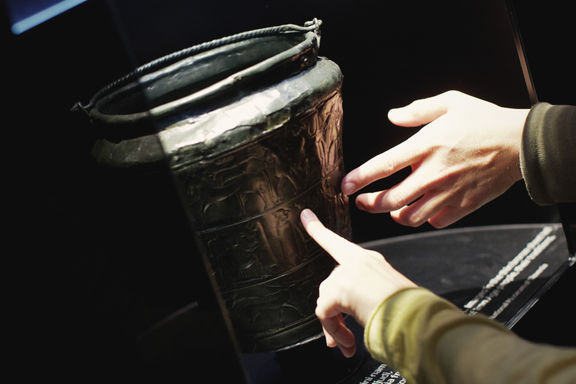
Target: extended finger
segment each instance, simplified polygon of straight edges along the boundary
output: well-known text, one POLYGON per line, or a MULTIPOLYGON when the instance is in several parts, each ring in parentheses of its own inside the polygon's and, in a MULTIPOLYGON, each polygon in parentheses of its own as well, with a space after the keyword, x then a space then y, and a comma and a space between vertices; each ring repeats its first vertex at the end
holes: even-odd
POLYGON ((431 217, 443 208, 448 200, 448 196, 440 191, 438 192, 431 192, 424 195, 417 201, 407 206, 401 208, 390 213, 393 219, 400 224, 413 227, 417 227, 423 224, 431 217))
POLYGON ((432 184, 425 172, 418 172, 414 172, 401 182, 387 190, 377 192, 360 194, 356 199, 356 204, 358 208, 371 213, 381 213, 394 211, 406 206, 414 202, 428 191, 432 184))
POLYGON ((342 191, 346 196, 354 193, 373 182, 391 175, 418 161, 426 147, 419 145, 418 134, 416 134, 403 142, 381 154, 374 157, 350 172, 343 178, 341 187, 342 191))
POLYGON ((406 106, 399 108, 391 109, 388 114, 389 120, 396 125, 408 127, 415 127, 426 124, 436 119, 445 114, 456 97, 462 97, 463 95, 456 91, 449 91, 438 95, 427 98, 416 100, 406 106))
POLYGON ((359 246, 349 241, 333 232, 324 226, 313 212, 308 209, 304 209, 301 213, 301 221, 305 229, 310 236, 326 251, 340 264, 354 262, 352 255, 363 249, 359 246))
POLYGON ((458 207, 452 206, 446 206, 434 215, 428 219, 429 224, 436 228, 443 228, 448 226, 456 222, 473 211, 475 209, 463 209, 458 207))

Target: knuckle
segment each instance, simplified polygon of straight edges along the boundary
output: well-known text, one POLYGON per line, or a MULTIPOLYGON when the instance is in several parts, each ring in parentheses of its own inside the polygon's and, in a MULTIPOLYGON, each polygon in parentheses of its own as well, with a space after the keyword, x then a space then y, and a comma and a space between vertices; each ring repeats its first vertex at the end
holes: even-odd
POLYGON ((435 178, 434 183, 440 183, 444 185, 450 186, 455 184, 460 174, 459 170, 455 167, 449 165, 444 167, 443 167, 437 171, 437 175, 435 178))
POLYGON ((394 158, 394 157, 389 155, 389 152, 385 152, 378 155, 374 158, 373 162, 368 162, 365 168, 363 169, 364 173, 370 174, 374 173, 381 174, 386 174, 396 169, 397 163, 394 158))
POLYGON ((328 278, 319 284, 319 297, 321 297, 329 290, 328 285, 329 285, 329 281, 328 278))
POLYGON ((399 223, 400 224, 411 227, 417 227, 421 225, 423 221, 415 217, 415 215, 403 215, 401 214, 395 218, 395 221, 399 223))
POLYGON ((428 221, 428 222, 433 228, 437 229, 441 229, 446 227, 447 225, 440 220, 435 218, 430 218, 428 221))
POLYGON ((405 208, 398 211, 394 212, 393 219, 400 224, 407 226, 413 227, 417 227, 421 225, 426 221, 424 213, 419 209, 414 209, 411 205, 405 208))
POLYGON ((463 216, 458 210, 453 207, 448 207, 438 214, 428 220, 429 224, 436 229, 440 229, 445 228, 457 221, 463 216))
POLYGON ((460 200, 460 204, 458 206, 459 210, 465 212, 471 212, 475 210, 482 205, 482 201, 481 200, 478 196, 472 195, 467 195, 469 196, 465 196, 460 200))
POLYGON ((451 89, 445 92, 444 93, 445 96, 452 98, 456 97, 460 97, 462 94, 463 93, 457 90, 451 89))
POLYGON ((426 109, 427 111, 427 107, 428 101, 424 99, 418 99, 410 103, 408 111, 409 111, 410 117, 410 118, 414 120, 418 120, 422 119, 425 114, 426 109))
POLYGON ((370 257, 377 258, 381 258, 383 257, 382 254, 377 251, 368 249, 365 249, 365 254, 370 257))
POLYGON ((451 90, 444 92, 442 96, 446 99, 446 101, 451 103, 456 102, 463 99, 465 96, 465 94, 457 90, 451 90))
POLYGON ((389 190, 385 193, 379 194, 377 201, 378 205, 389 210, 395 210, 399 209, 403 207, 407 204, 407 200, 405 194, 401 191, 395 188, 389 190))
POLYGON ((319 305, 317 305, 315 309, 315 314, 317 318, 321 320, 324 319, 325 319, 325 312, 321 306, 319 305))
POLYGON ((424 222, 426 220, 419 219, 421 218, 414 216, 416 215, 411 215, 406 218, 406 225, 412 227, 417 227, 421 226, 424 222))

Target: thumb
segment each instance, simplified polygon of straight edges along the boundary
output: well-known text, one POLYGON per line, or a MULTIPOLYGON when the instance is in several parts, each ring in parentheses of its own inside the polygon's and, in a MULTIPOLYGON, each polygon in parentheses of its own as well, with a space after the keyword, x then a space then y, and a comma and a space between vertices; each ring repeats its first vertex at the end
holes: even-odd
POLYGON ((403 107, 392 109, 388 112, 388 117, 391 122, 398 126, 411 127, 415 127, 427 124, 445 114, 448 110, 450 98, 454 96, 454 91, 450 91, 432 97, 413 101, 411 104, 403 107))

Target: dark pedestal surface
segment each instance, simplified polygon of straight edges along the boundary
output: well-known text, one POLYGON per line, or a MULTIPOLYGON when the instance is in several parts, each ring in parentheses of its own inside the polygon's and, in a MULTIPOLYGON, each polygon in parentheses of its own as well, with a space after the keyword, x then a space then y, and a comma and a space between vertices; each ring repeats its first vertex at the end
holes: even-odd
MULTIPOLYGON (((451 229, 398 237, 361 244, 366 247, 381 252, 393 266, 417 283, 429 289, 450 301, 469 313, 483 313, 511 328, 570 266, 570 260, 561 224, 523 224, 451 229)), ((403 377, 385 364, 372 360, 362 343, 363 330, 351 319, 347 320, 356 334, 359 347, 356 356, 346 360, 337 350, 327 348, 322 337, 316 340, 286 351, 255 354, 244 354, 243 359, 251 380, 254 384, 301 383, 348 383, 352 384, 385 383, 405 383, 403 377)))

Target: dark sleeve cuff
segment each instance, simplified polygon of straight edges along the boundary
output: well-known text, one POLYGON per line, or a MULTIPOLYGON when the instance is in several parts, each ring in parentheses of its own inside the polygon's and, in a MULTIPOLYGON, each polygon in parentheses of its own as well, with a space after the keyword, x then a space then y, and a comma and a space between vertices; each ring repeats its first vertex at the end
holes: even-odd
POLYGON ((576 106, 551 105, 547 103, 537 103, 531 110, 528 116, 524 127, 520 157, 520 161, 523 177, 532 200, 541 205, 548 205, 556 203, 576 201, 576 106))

